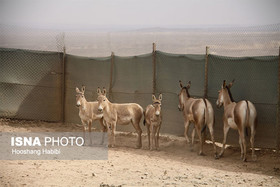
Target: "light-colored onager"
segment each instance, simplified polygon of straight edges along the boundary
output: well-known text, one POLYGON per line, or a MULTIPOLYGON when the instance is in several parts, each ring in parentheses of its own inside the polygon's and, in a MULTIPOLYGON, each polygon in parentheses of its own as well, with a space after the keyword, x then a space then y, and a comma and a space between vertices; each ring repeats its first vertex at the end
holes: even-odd
POLYGON ((141 148, 142 147, 142 143, 141 138, 142 131, 139 124, 141 119, 143 115, 143 109, 139 104, 133 103, 128 103, 122 104, 112 103, 107 99, 106 94, 106 89, 104 89, 101 93, 101 89, 97 89, 97 93, 98 95, 97 99, 98 103, 98 110, 103 113, 104 120, 107 125, 107 127, 111 129, 111 135, 113 139, 113 141, 110 146, 113 147, 115 146, 115 137, 116 125, 127 125, 131 123, 136 130, 138 135, 138 139, 137 148, 141 148))
POLYGON ((203 150, 204 138, 202 134, 205 130, 207 125, 210 132, 212 143, 213 141, 213 146, 215 154, 215 158, 219 158, 217 156, 217 152, 214 137, 214 128, 213 130, 214 122, 214 113, 213 108, 210 102, 206 99, 198 98, 194 98, 190 97, 188 90, 191 86, 191 82, 189 82, 187 86, 183 86, 181 81, 179 81, 181 89, 180 93, 179 94, 179 103, 178 107, 180 111, 183 111, 185 129, 184 134, 188 144, 189 143, 190 143, 187 133, 188 133, 189 125, 190 123, 194 123, 194 127, 192 134, 192 141, 191 145, 193 148, 195 133, 195 129, 197 133, 200 141, 200 148, 199 155, 203 155, 203 150))
POLYGON ((219 153, 220 158, 224 153, 227 134, 230 128, 238 130, 239 134, 239 142, 241 149, 241 159, 246 162, 246 143, 245 136, 247 126, 251 129, 251 138, 250 138, 252 149, 252 159, 256 161, 256 157, 254 147, 254 137, 256 132, 257 118, 257 112, 254 105, 249 101, 245 100, 239 101, 237 104, 233 99, 230 90, 233 84, 234 80, 227 85, 225 79, 222 86, 220 91, 219 89, 219 95, 216 103, 217 107, 221 107, 223 104, 224 108, 223 122, 224 126, 224 136, 223 145, 220 155, 219 153))
POLYGON ((160 94, 158 100, 153 94, 152 96, 152 100, 153 104, 148 105, 144 113, 144 125, 147 124, 147 133, 148 137, 149 149, 152 150, 153 148, 153 146, 154 144, 157 150, 159 149, 159 132, 161 127, 162 119, 161 104, 162 98, 162 94, 160 94), (152 145, 150 142, 150 132, 152 132, 152 145))
MULTIPOLYGON (((102 113, 98 111, 98 103, 97 101, 93 102, 87 102, 87 101, 84 95, 85 90, 85 86, 82 86, 81 92, 76 86, 76 105, 79 109, 79 117, 81 118, 82 126, 83 124, 84 139, 85 141, 85 133, 87 126, 88 128, 90 140, 90 144, 92 144, 91 134, 91 130, 92 122, 98 120, 99 120, 102 130, 104 133, 107 129, 106 127, 103 123, 103 115, 102 113)), ((103 143, 103 139, 102 137, 102 141, 103 143)))

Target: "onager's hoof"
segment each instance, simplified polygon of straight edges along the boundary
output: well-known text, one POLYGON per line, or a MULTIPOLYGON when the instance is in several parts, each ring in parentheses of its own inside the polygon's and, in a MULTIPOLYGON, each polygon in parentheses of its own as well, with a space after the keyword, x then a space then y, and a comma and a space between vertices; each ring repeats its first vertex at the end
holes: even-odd
POLYGON ((221 153, 218 155, 218 159, 219 158, 223 157, 223 153, 221 153))
POLYGON ((215 159, 219 159, 220 158, 218 154, 216 153, 215 152, 214 157, 215 159))
POLYGON ((142 145, 138 145, 137 144, 136 149, 138 149, 142 148, 142 145))
POLYGON ((199 156, 206 156, 203 152, 199 152, 199 156))

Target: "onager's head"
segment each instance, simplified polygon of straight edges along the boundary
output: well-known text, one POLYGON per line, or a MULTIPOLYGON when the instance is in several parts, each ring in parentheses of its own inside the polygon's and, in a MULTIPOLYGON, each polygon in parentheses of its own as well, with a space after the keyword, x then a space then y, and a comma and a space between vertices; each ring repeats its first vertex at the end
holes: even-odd
POLYGON ((218 93, 218 98, 216 102, 217 107, 219 108, 223 106, 225 102, 228 102, 224 100, 226 100, 226 98, 230 98, 230 101, 233 101, 232 94, 231 96, 230 88, 233 86, 234 80, 230 83, 227 86, 226 84, 226 80, 224 80, 222 86, 221 85, 221 90, 218 91, 219 95, 218 93))
POLYGON ((191 86, 191 81, 189 81, 187 86, 183 86, 181 80, 179 81, 180 87, 181 89, 179 94, 178 95, 179 99, 179 103, 178 107, 179 111, 183 111, 184 109, 184 102, 186 99, 190 97, 188 90, 191 86))
POLYGON ((76 87, 76 106, 79 107, 83 105, 86 100, 84 94, 85 90, 85 86, 82 86, 82 88, 80 92, 79 88, 76 87))
POLYGON ((103 112, 103 111, 106 107, 108 103, 108 100, 106 96, 106 89, 104 89, 104 87, 102 92, 99 87, 97 90, 98 98, 97 96, 98 106, 98 110, 99 112, 103 112))
POLYGON ((161 108, 162 94, 160 94, 158 99, 156 99, 155 95, 152 95, 152 98, 153 104, 152 104, 155 109, 155 114, 156 116, 160 116, 161 112, 161 108))

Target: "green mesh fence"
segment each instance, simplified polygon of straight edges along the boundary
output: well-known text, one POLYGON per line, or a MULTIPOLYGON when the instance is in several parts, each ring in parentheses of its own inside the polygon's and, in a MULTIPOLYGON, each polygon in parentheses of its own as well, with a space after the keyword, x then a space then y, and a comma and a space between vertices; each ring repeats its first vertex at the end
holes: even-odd
MULTIPOLYGON (((106 87, 111 102, 118 103, 129 103, 134 102, 138 103, 144 108, 152 102, 151 96, 153 92, 154 57, 152 53, 138 56, 124 57, 116 56, 100 58, 89 58, 70 55, 66 55, 63 67, 63 54, 54 52, 43 52, 23 50, 0 49, 0 117, 27 119, 36 119, 50 121, 61 121, 64 116, 65 122, 76 123, 81 123, 78 114, 78 110, 75 105, 75 87, 86 86, 86 97, 88 101, 96 101, 96 87, 106 87), (64 115, 63 112, 63 102, 64 104, 64 115)), ((231 90, 234 98, 237 101, 245 99, 253 102, 257 108, 258 116, 258 125, 256 138, 257 146, 276 148, 277 128, 278 75, 279 56, 243 57, 237 58, 209 55, 208 60, 208 88, 207 93, 215 111, 215 139, 221 142, 223 135, 223 126, 222 121, 223 109, 217 109, 215 105, 219 90, 224 79, 228 81, 235 79, 235 83, 231 90)), ((177 109, 178 103, 179 79, 185 84, 191 80, 190 95, 196 97, 202 97, 204 93, 205 69, 205 55, 170 54, 156 51, 155 56, 156 67, 155 76, 156 95, 163 93, 162 111, 163 115, 163 121, 161 132, 182 136, 184 131, 183 114, 177 109)), ((228 142, 238 146, 238 132, 231 130, 228 136, 228 142)), ((119 126, 117 130, 126 131, 134 131, 133 126, 119 126)), ((146 128, 141 124, 142 130, 146 132, 146 128)), ((99 128, 99 124, 94 126, 99 128)))
POLYGON ((62 54, 54 52, 43 52, 23 50, 3 49, 0 49, 0 61, 1 65, 0 72, 0 116, 3 117, 23 119, 31 119, 51 121, 60 121, 62 117, 61 110, 61 90, 62 54))

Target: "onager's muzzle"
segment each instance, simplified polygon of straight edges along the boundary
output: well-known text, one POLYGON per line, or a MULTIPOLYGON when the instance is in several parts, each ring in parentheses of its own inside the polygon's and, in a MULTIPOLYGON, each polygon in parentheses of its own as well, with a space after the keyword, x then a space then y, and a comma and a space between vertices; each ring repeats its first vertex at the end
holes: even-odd
POLYGON ((160 111, 158 109, 155 113, 156 116, 159 116, 160 115, 160 111))
POLYGON ((76 107, 80 108, 79 107, 81 106, 81 102, 79 100, 76 104, 76 107))
POLYGON ((221 108, 223 104, 223 103, 219 101, 219 98, 216 102, 216 104, 217 108, 221 108))
POLYGON ((183 110, 181 106, 179 104, 178 106, 178 110, 181 111, 183 110))

